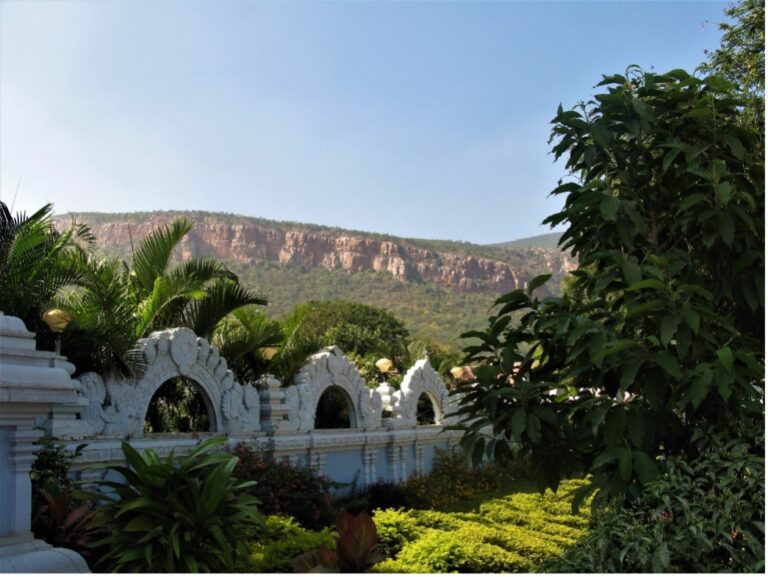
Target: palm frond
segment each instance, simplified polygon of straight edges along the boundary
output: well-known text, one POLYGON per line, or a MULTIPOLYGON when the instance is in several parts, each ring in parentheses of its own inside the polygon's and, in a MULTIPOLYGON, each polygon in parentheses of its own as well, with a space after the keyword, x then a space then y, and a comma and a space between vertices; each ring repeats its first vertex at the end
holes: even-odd
POLYGON ((190 301, 182 316, 183 325, 191 327, 199 336, 209 338, 217 324, 230 313, 241 307, 248 305, 267 305, 268 301, 264 295, 259 292, 246 288, 239 284, 226 279, 218 279, 207 287, 207 296, 201 299, 190 301))
POLYGON ((154 291, 155 279, 165 275, 173 253, 177 246, 184 236, 190 232, 193 226, 193 222, 185 218, 180 218, 155 230, 144 238, 139 245, 138 249, 132 254, 131 272, 135 287, 135 292, 141 299, 154 291))

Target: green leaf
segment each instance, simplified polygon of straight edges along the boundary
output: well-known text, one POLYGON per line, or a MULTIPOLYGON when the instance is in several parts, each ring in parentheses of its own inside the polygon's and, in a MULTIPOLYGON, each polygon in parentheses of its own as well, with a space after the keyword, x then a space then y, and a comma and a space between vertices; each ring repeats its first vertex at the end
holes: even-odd
POLYGON ((690 401, 693 407, 697 408, 706 397, 713 377, 713 373, 710 368, 707 372, 702 371, 698 378, 691 384, 690 391, 690 401))
POLYGON ((529 438, 533 444, 538 444, 541 440, 541 423, 538 417, 529 413, 527 422, 526 433, 529 438))
POLYGON ((627 290, 634 291, 639 291, 645 289, 649 289, 664 290, 665 288, 664 283, 656 279, 645 279, 632 284, 627 290))
POLYGON ((630 440, 635 446, 640 447, 645 436, 645 428, 650 425, 645 414, 636 408, 632 408, 627 413, 627 435, 630 440))
POLYGON ((623 481, 627 482, 631 479, 632 467, 632 452, 628 447, 623 447, 619 455, 618 466, 619 464, 619 472, 620 476, 623 481))
POLYGON ((658 573, 662 573, 668 570, 670 562, 670 555, 666 543, 662 543, 654 552, 652 558, 652 567, 654 572, 658 573))
POLYGON ((720 216, 718 223, 718 228, 723 241, 729 247, 733 244, 735 229, 734 221, 730 214, 724 212, 720 216))
POLYGON ((718 350, 717 350, 716 354, 722 365, 729 373, 733 373, 733 366, 734 358, 732 350, 726 346, 718 350))
POLYGON ((679 323, 679 318, 675 316, 669 315, 663 318, 661 322, 660 333, 660 340, 663 345, 668 345, 674 336, 679 323))
POLYGON ((518 407, 512 412, 512 416, 510 420, 510 429, 514 439, 519 441, 525 428, 527 417, 525 407, 518 407))
POLYGON ((607 221, 611 222, 615 221, 618 209, 620 204, 619 200, 611 196, 605 196, 601 202, 600 207, 600 211, 603 218, 607 221))
POLYGON ((676 157, 680 154, 681 150, 677 148, 673 148, 668 151, 665 155, 662 162, 662 169, 665 173, 669 167, 676 157))
POLYGON ((671 354, 665 351, 658 352, 653 356, 653 360, 665 370, 670 375, 677 379, 682 378, 682 369, 677 359, 671 354))
POLYGON ((715 192, 718 199, 722 204, 727 204, 730 199, 731 195, 731 184, 726 181, 721 182, 715 186, 715 192))
POLYGON ((614 406, 609 412, 605 420, 604 439, 607 446, 614 446, 619 444, 623 441, 626 424, 626 414, 623 406, 614 406))
POLYGON ((532 294, 536 289, 543 285, 552 278, 552 274, 543 274, 545 275, 540 275, 531 280, 528 284, 527 290, 528 294, 532 294))
POLYGON ((606 450, 597 457, 594 461, 591 467, 591 470, 594 471, 601 467, 618 459, 621 452, 623 448, 617 447, 611 447, 606 450))
POLYGON ((722 139, 726 142, 732 153, 738 160, 743 160, 745 156, 746 151, 740 140, 736 137, 730 134, 725 134, 722 139))
POLYGON ((655 461, 643 451, 634 451, 633 454, 634 469, 641 484, 647 484, 657 478, 660 473, 660 469, 655 461))
POLYGON ((640 367, 644 361, 642 357, 633 357, 624 364, 620 381, 620 387, 622 391, 626 391, 635 381, 638 372, 640 367))
POLYGON ((642 279, 642 273, 640 265, 633 260, 626 259, 621 263, 623 275, 627 284, 632 285, 638 282, 642 279))
POLYGON ((688 325, 695 335, 698 335, 700 327, 700 315, 695 311, 689 308, 685 308, 681 310, 681 315, 686 324, 688 325))

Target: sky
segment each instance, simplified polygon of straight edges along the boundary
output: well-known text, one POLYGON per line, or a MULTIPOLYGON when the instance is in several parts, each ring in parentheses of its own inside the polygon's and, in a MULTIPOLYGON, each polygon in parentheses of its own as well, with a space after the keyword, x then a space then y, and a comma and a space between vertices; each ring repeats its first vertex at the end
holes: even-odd
POLYGON ((318 224, 411 237, 494 243, 550 232, 541 222, 562 206, 562 199, 548 194, 567 173, 549 152, 550 123, 559 105, 570 108, 594 95, 603 74, 623 73, 631 63, 660 73, 677 67, 692 71, 718 43, 725 2, 716 1, 298 2, 134 0, 0 0, 0 201, 28 213, 51 201, 56 212, 126 212, 156 210, 203 210, 318 224))

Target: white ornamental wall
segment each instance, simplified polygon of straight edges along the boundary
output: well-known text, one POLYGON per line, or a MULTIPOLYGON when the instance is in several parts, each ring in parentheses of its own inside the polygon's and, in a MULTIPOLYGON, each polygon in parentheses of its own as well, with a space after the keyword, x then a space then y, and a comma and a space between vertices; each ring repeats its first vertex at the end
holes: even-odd
POLYGON ((185 454, 202 438, 217 434, 228 434, 231 445, 243 442, 271 451, 277 456, 310 466, 335 480, 346 482, 356 478, 363 485, 382 479, 400 482, 415 473, 429 472, 435 448, 451 448, 461 433, 443 430, 443 425, 449 424, 452 401, 442 380, 426 360, 419 361, 406 374, 399 392, 385 385, 373 390, 368 387, 357 369, 337 347, 330 347, 313 356, 288 387, 269 375, 252 384, 238 383, 215 347, 184 327, 154 333, 139 343, 147 366, 141 378, 134 381, 88 373, 81 376, 78 404, 53 415, 46 424, 59 437, 89 444, 75 466, 81 468, 90 463, 113 463, 121 461, 120 440, 129 439, 136 448, 151 447, 161 455, 175 449, 176 454, 185 454), (143 424, 151 399, 163 383, 175 377, 185 377, 197 383, 203 393, 211 419, 211 433, 144 435, 143 424), (351 421, 350 429, 320 430, 314 428, 317 405, 322 395, 331 387, 338 387, 348 397, 351 421), (417 402, 423 393, 433 402, 435 425, 417 426, 417 402), (381 419, 385 402, 393 417, 381 419))

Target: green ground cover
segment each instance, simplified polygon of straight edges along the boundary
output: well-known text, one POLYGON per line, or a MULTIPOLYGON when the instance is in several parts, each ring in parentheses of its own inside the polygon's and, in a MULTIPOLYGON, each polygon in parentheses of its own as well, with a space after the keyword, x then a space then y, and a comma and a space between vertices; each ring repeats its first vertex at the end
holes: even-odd
MULTIPOLYGON (((589 507, 583 508, 578 515, 571 514, 571 491, 583 485, 585 481, 566 481, 557 493, 548 490, 543 496, 525 484, 518 482, 498 490, 482 494, 462 503, 453 503, 438 510, 426 510, 397 508, 376 510, 373 516, 377 529, 379 542, 387 558, 372 568, 374 572, 397 573, 498 572, 530 572, 560 556, 586 534, 589 521, 589 507)), ((322 544, 331 545, 333 533, 326 529, 320 532, 307 530, 285 517, 272 516, 267 519, 265 535, 251 545, 251 554, 245 572, 290 572, 293 558, 301 553, 315 549, 322 544)))

